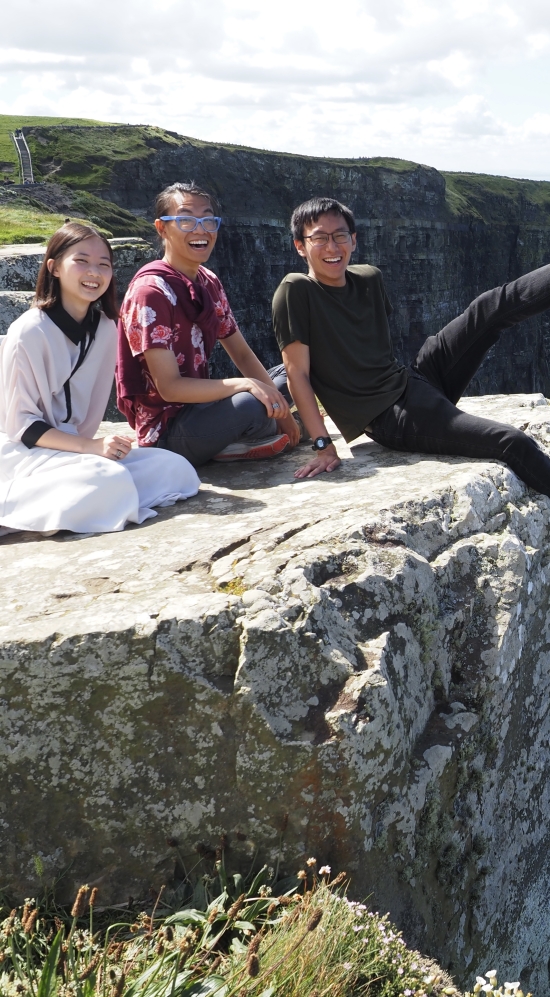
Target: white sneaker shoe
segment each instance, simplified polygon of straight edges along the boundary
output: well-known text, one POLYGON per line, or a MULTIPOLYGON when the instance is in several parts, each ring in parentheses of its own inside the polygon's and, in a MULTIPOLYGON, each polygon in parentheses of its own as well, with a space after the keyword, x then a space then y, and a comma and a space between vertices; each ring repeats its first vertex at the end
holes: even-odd
POLYGON ((280 434, 275 436, 261 440, 247 443, 243 442, 239 442, 229 445, 212 458, 216 461, 227 461, 254 460, 272 458, 277 456, 285 450, 290 441, 288 435, 284 434, 280 434))

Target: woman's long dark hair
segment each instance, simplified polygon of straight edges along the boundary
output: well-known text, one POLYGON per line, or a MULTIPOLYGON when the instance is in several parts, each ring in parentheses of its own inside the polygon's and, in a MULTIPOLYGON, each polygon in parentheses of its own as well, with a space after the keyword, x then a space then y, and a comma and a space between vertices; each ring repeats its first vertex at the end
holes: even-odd
MULTIPOLYGON (((107 248, 112 266, 114 262, 112 248, 106 237, 99 233, 95 228, 75 222, 67 222, 50 237, 38 276, 33 304, 37 307, 46 310, 61 302, 60 284, 59 279, 52 274, 48 268, 48 260, 53 260, 57 263, 68 250, 79 242, 95 237, 101 239, 107 248)), ((118 308, 114 272, 111 281, 107 289, 99 299, 103 311, 107 317, 114 320, 118 319, 118 308)))

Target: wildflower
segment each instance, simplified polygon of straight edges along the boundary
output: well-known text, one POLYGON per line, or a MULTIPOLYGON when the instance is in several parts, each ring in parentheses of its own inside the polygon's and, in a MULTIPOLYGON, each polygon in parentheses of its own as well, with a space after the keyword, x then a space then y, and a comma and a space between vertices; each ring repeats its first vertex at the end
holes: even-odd
POLYGON ((102 958, 103 954, 101 949, 99 949, 86 968, 79 974, 78 979, 79 982, 82 982, 88 978, 94 971, 97 967, 102 958))
POLYGON ((261 943, 262 937, 259 931, 253 938, 250 943, 248 947, 248 956, 257 953, 261 943))
POLYGON ((515 991, 520 987, 520 982, 518 981, 516 982, 505 982, 504 985, 505 989, 515 991))
POLYGON ((305 880, 307 878, 307 874, 305 870, 300 870, 297 874, 297 878, 301 880, 305 880))
POLYGON ((248 955, 246 966, 247 970, 250 977, 254 977, 258 976, 260 967, 259 966, 259 961, 258 957, 255 952, 248 955))
POLYGON ((352 963, 348 962, 347 962, 343 964, 343 968, 347 971, 350 971, 352 968, 352 963))
POLYGON ((398 975, 400 975, 400 976, 404 974, 404 970, 403 967, 399 967, 397 971, 398 975))
POLYGON ((492 978, 496 978, 497 976, 497 971, 495 970, 490 970, 485 973, 485 975, 489 980, 492 978))
POLYGON ((280 904, 277 898, 276 900, 272 901, 269 906, 267 910, 267 918, 270 918, 280 904))
MULTIPOLYGON (((331 888, 335 887, 339 885, 346 879, 347 875, 346 871, 341 871, 334 879, 331 884, 331 888)), ((323 867, 329 869, 328 875, 330 875, 330 867, 323 867)), ((320 874, 322 871, 320 869, 320 874)))
POLYGON ((34 909, 29 915, 25 923, 24 928, 24 932, 29 935, 33 932, 38 915, 38 909, 34 909))
POLYGON ((113 992, 113 997, 121 997, 124 990, 125 984, 125 975, 123 971, 120 977, 113 992))
POLYGON ((311 857, 307 859, 306 864, 307 866, 312 867, 316 865, 318 861, 313 857, 311 857))
POLYGON ((89 885, 84 885, 79 888, 73 907, 71 911, 71 915, 74 919, 80 917, 83 913, 86 907, 87 901, 86 896, 89 890, 89 885))
POLYGON ((327 865, 323 865, 319 870, 319 875, 326 876, 330 876, 331 872, 331 867, 327 865))
POLYGON ((317 927, 323 915, 323 912, 321 908, 317 908, 312 915, 307 925, 307 931, 310 932, 314 931, 317 927))
POLYGON ((213 924, 216 920, 218 918, 219 912, 218 907, 214 907, 210 912, 207 919, 209 924, 213 924))
POLYGON ((231 906, 228 911, 228 919, 233 920, 242 907, 246 898, 246 894, 242 893, 238 898, 231 906))
POLYGON ((98 888, 94 887, 91 892, 89 903, 90 907, 94 907, 96 904, 98 893, 98 888))
POLYGON ((169 925, 165 927, 164 932, 165 937, 166 941, 171 942, 173 941, 174 937, 174 933, 173 928, 169 925))

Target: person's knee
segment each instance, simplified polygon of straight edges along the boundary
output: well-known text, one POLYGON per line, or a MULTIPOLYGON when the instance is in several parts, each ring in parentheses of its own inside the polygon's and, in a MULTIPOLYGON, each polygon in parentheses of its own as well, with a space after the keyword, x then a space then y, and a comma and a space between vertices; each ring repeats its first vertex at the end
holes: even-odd
POLYGON ((261 428, 268 420, 267 412, 264 405, 249 392, 241 392, 233 396, 233 408, 238 420, 240 434, 249 433, 261 428))

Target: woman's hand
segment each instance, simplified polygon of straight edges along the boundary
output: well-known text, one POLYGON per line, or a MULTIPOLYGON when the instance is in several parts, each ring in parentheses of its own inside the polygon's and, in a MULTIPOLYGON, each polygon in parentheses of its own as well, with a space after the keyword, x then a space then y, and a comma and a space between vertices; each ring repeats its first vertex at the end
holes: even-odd
POLYGON ((273 383, 267 384, 255 378, 246 378, 241 380, 245 386, 244 390, 247 390, 263 404, 266 409, 267 415, 278 420, 286 419, 290 413, 290 409, 288 403, 273 383))
POLYGON ((289 411, 288 415, 282 418, 277 417, 277 428, 280 433, 286 433, 289 437, 291 447, 294 448, 300 441, 300 429, 291 412, 289 411))
POLYGON ((128 437, 120 435, 110 435, 91 440, 92 447, 88 452, 114 460, 123 460, 131 450, 132 440, 128 437))
POLYGON ((323 472, 330 472, 337 468, 341 462, 334 445, 330 444, 326 449, 317 452, 313 458, 303 467, 296 471, 294 476, 297 478, 312 478, 323 472))

